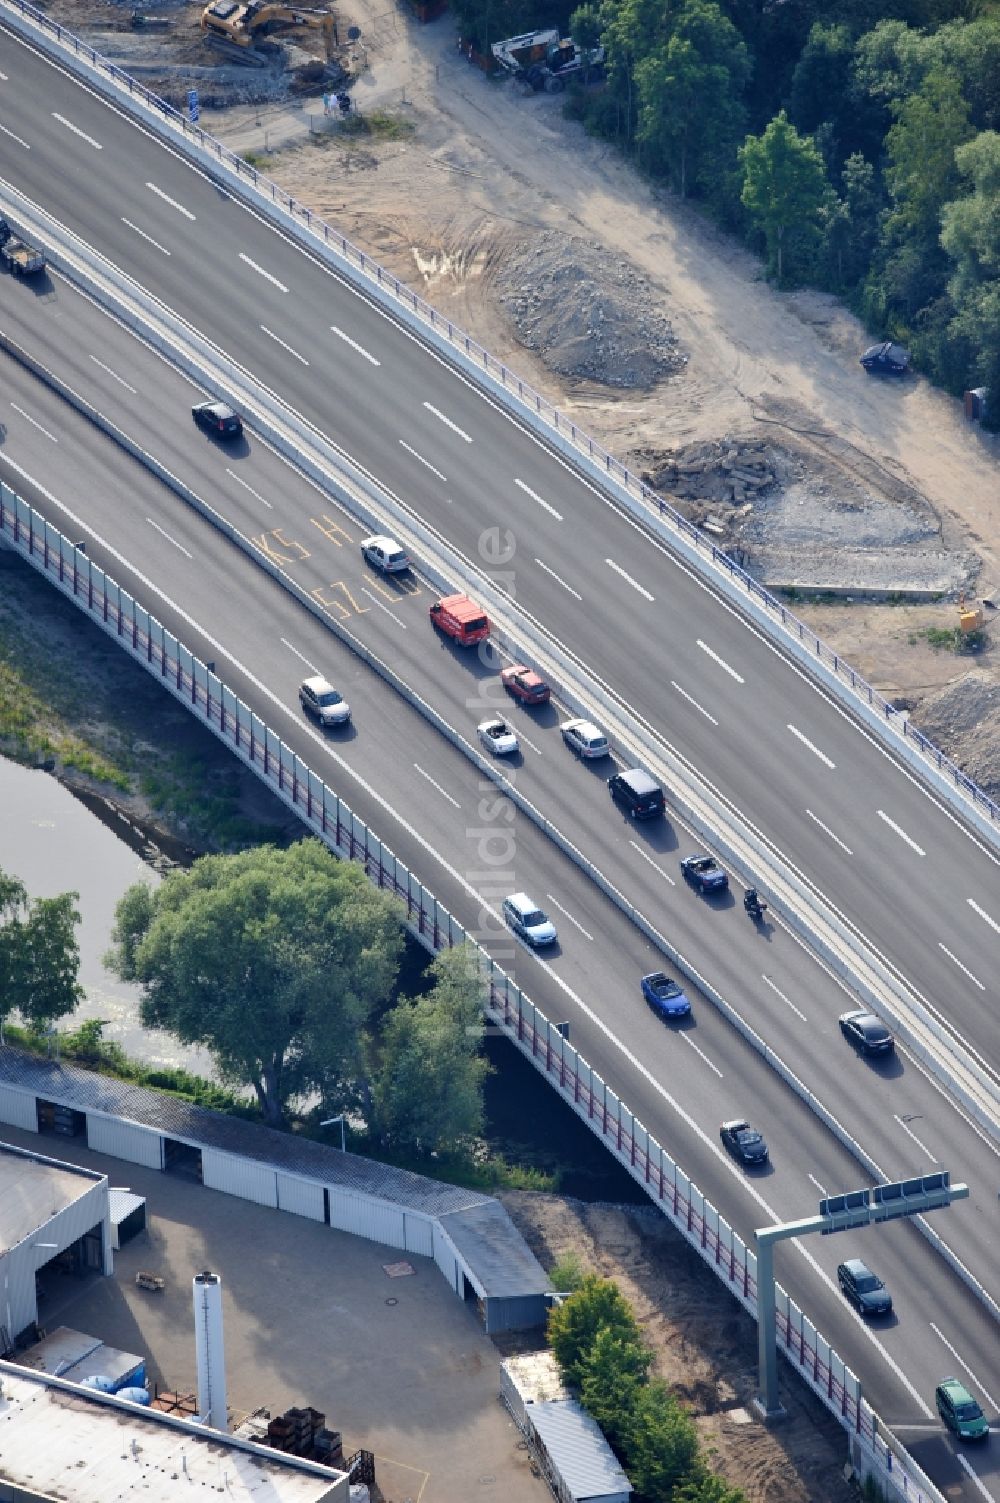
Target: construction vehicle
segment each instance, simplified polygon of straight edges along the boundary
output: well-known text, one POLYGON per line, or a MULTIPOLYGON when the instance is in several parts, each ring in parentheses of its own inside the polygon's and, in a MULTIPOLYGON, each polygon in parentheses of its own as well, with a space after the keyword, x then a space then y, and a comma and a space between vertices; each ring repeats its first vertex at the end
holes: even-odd
POLYGON ((46 260, 44 252, 31 246, 13 234, 7 221, 0 216, 0 258, 13 274, 22 277, 39 273, 45 268, 46 260))
POLYGON ((257 40, 272 31, 292 27, 309 27, 323 30, 326 42, 326 51, 330 52, 330 40, 336 31, 333 12, 326 9, 297 9, 267 0, 214 0, 202 11, 201 28, 209 40, 218 39, 244 49, 252 48, 257 40))
POLYGON ((585 54, 571 38, 561 38, 557 29, 550 28, 526 33, 493 44, 491 50, 499 65, 522 86, 534 92, 560 93, 565 87, 567 79, 585 70, 588 75, 601 68, 605 59, 605 49, 599 46, 585 54))

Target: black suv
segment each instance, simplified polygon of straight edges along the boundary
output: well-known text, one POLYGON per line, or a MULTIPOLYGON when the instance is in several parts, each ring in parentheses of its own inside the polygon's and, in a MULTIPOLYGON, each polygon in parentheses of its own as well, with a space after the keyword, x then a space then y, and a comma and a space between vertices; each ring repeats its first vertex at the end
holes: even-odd
POLYGON ((882 1282, 861 1259, 850 1259, 840 1264, 837 1269, 838 1282, 845 1296, 863 1316, 889 1315, 892 1311, 892 1299, 882 1282))
POLYGON ((639 819, 653 818, 665 814, 665 801, 663 791, 651 776, 640 769, 631 769, 619 773, 608 780, 608 786, 612 799, 634 818, 639 819))

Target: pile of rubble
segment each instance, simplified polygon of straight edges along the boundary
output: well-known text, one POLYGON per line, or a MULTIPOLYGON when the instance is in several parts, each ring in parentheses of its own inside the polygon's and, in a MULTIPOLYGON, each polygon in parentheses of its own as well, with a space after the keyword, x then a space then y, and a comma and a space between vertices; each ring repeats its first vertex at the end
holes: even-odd
POLYGON ((598 382, 613 388, 647 389, 683 368, 688 357, 680 352, 670 324, 658 305, 658 295, 648 280, 630 261, 610 260, 602 248, 550 230, 508 249, 496 271, 498 300, 510 316, 521 344, 537 353, 549 369, 567 377, 598 382))
POLYGON ((778 457, 764 440, 728 437, 722 439, 690 444, 669 454, 656 456, 655 468, 647 470, 641 475, 646 484, 672 498, 692 503, 729 504, 740 506, 766 496, 778 482, 778 457))

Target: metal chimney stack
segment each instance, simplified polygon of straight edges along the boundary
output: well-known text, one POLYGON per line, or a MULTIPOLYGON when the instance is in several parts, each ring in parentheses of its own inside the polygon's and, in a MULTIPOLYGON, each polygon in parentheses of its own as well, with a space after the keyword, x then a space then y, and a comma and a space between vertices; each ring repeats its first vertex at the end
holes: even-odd
POLYGON ((224 1432, 228 1430, 228 1420, 220 1276, 207 1271, 194 1276, 192 1283, 196 1347, 198 1415, 200 1422, 207 1426, 224 1432))

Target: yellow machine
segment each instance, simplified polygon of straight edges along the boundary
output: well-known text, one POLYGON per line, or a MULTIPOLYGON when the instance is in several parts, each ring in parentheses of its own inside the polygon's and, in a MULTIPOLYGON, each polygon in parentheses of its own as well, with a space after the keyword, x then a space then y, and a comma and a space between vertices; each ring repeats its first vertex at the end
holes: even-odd
POLYGON ((981 608, 967 604, 964 593, 960 594, 959 605, 959 625, 962 633, 969 633, 981 629, 984 624, 984 615, 981 608))
POLYGON ((286 27, 308 27, 323 29, 328 52, 334 29, 334 17, 331 11, 324 9, 297 9, 267 0, 249 0, 246 4, 239 0, 215 0, 202 11, 201 29, 210 36, 218 37, 244 48, 251 48, 257 39, 270 31, 286 27))

